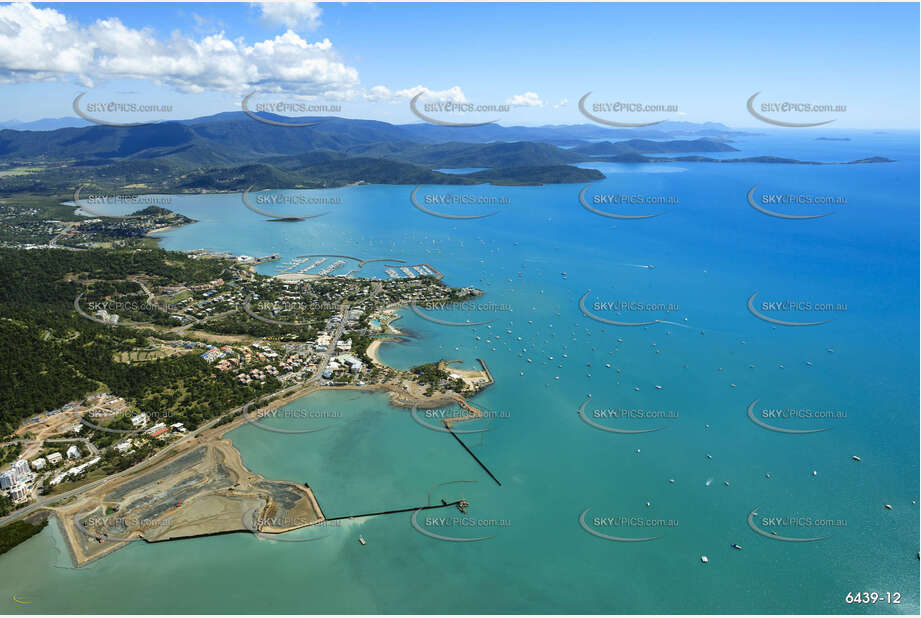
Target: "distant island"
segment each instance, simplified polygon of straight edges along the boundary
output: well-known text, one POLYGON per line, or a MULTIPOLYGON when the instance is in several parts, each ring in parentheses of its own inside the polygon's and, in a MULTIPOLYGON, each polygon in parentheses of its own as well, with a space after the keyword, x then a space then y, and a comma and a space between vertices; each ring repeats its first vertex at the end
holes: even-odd
POLYGON ((651 163, 680 162, 707 163, 756 163, 779 164, 810 165, 848 165, 878 163, 891 163, 896 161, 883 157, 872 157, 844 162, 828 162, 806 161, 788 158, 768 156, 762 156, 726 159, 717 159, 709 157, 699 156, 667 157, 648 157, 635 153, 610 158, 605 160, 611 162, 636 163, 647 162, 651 163))
POLYGON ((637 152, 644 153, 670 153, 693 152, 735 152, 739 150, 726 143, 709 139, 658 141, 635 139, 619 142, 613 142, 605 141, 573 148, 572 151, 593 156, 600 155, 612 155, 637 152))

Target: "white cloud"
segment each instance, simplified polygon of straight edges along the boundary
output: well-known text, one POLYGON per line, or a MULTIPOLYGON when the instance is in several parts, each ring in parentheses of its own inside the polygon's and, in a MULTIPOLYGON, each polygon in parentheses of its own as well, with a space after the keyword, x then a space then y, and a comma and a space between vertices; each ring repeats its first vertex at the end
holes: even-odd
POLYGON ((402 99, 409 100, 421 93, 424 94, 422 98, 428 100, 449 101, 455 103, 461 103, 468 102, 461 88, 457 86, 444 90, 438 91, 434 91, 420 85, 414 87, 397 91, 394 95, 394 99, 402 99))
POLYGON ((524 107, 543 107, 544 104, 537 93, 528 91, 522 94, 515 95, 504 102, 513 106, 524 107))
POLYGON ((319 20, 322 10, 313 2, 262 2, 260 5, 263 19, 270 23, 284 26, 293 30, 302 29, 310 31, 315 30, 320 24, 319 20))
POLYGON ((554 105, 554 109, 558 109, 567 105, 569 101, 568 98, 564 98, 560 100, 560 102, 554 105))
POLYGON ((104 79, 127 78, 145 79, 186 92, 214 90, 240 94, 251 91, 334 96, 359 89, 358 71, 342 62, 329 39, 311 43, 290 29, 275 38, 247 45, 242 38, 230 40, 222 32, 194 40, 177 32, 161 40, 150 28, 138 29, 126 27, 118 18, 102 19, 85 27, 51 8, 39 9, 27 3, 0 4, 0 82, 23 82, 75 78, 87 87, 104 79))
POLYGON ((379 85, 371 88, 363 93, 364 99, 375 102, 389 101, 393 95, 390 89, 383 85, 379 85))

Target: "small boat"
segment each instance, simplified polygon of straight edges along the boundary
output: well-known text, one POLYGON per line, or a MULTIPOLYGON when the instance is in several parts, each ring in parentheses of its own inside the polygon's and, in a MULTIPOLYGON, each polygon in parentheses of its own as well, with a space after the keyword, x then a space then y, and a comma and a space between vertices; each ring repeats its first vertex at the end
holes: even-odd
POLYGON ((861 458, 859 456, 853 455, 852 458, 855 461, 860 462, 861 460, 861 458))
POLYGON ((889 504, 886 504, 884 505, 887 510, 892 510, 893 507, 889 504))
POLYGON ((359 536, 359 543, 362 545, 366 545, 367 543, 363 536, 359 536))
POLYGON ((700 557, 701 564, 702 563, 707 564, 709 561, 707 556, 704 555, 700 557))
POLYGON ((742 546, 736 543, 732 543, 731 546, 733 548, 737 550, 742 550, 742 546))

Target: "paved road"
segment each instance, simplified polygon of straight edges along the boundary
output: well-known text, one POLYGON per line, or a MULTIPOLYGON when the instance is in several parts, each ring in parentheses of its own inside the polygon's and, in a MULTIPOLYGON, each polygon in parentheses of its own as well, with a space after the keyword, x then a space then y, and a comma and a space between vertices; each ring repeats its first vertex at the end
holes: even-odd
POLYGON ((48 244, 48 247, 57 247, 58 240, 64 236, 72 229, 73 225, 65 225, 62 231, 51 239, 48 244))
MULTIPOLYGON (((161 459, 181 444, 216 425, 223 415, 215 418, 198 428, 190 432, 181 439, 167 446, 149 458, 127 469, 104 478, 63 493, 40 497, 35 502, 0 519, 0 526, 20 518, 38 509, 49 506, 70 497, 82 494, 111 481, 131 474, 142 468, 161 459)), ((275 395, 303 386, 299 384, 259 398, 249 403, 254 403, 275 395)), ((232 414, 241 411, 244 405, 230 411, 232 414)))
POLYGON ((92 444, 88 438, 68 437, 70 438, 61 438, 31 439, 20 439, 12 440, 0 443, 0 446, 5 446, 15 444, 31 444, 51 442, 80 442, 84 443, 91 454, 98 455, 99 451, 96 446, 92 444))
MULTIPOLYGON (((0 525, 19 519, 38 509, 44 508, 71 497, 83 494, 104 484, 133 473, 140 469, 160 460, 181 444, 216 425, 225 413, 189 433, 181 439, 167 446, 149 458, 125 470, 66 492, 49 496, 42 496, 33 503, 4 517, 0 518, 0 525)), ((234 414, 243 410, 246 405, 254 404, 271 397, 284 396, 298 389, 303 389, 312 385, 320 379, 331 357, 336 353, 335 346, 345 328, 349 306, 343 302, 339 313, 341 320, 331 339, 330 346, 322 357, 313 376, 304 381, 258 398, 249 403, 231 410, 228 414, 234 414)), ((376 294, 382 289, 382 285, 378 283, 376 289, 372 292, 372 296, 376 294)))

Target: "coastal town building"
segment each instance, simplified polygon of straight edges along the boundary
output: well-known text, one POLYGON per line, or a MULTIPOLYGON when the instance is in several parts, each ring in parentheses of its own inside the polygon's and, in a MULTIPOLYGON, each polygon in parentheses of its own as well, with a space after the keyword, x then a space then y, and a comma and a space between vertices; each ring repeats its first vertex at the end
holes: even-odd
POLYGON ((337 362, 348 367, 351 373, 360 373, 363 369, 363 362, 352 354, 342 354, 334 358, 337 362))
POLYGON ((68 469, 54 477, 48 484, 52 486, 57 485, 67 477, 76 477, 88 468, 99 462, 102 458, 98 456, 82 464, 68 469))
POLYGON ((58 452, 53 452, 47 455, 47 459, 48 463, 52 465, 56 465, 60 463, 63 459, 62 455, 58 452))
POLYGON ((119 320, 119 314, 112 314, 108 313, 105 309, 100 309, 94 314, 100 318, 103 322, 111 324, 117 324, 119 320))
POLYGON ((11 469, 15 471, 19 480, 23 480, 32 476, 32 473, 28 461, 21 459, 13 462, 11 469))
POLYGON ((25 484, 20 483, 12 487, 9 491, 9 496, 14 503, 19 503, 27 501, 29 498, 29 491, 25 484))
POLYGON ((66 454, 67 458, 73 460, 82 458, 82 454, 76 445, 72 445, 67 449, 66 454))
POLYGON ((207 362, 211 363, 224 356, 224 352, 222 352, 219 348, 213 347, 201 354, 201 358, 207 362))
POLYGON ((331 342, 331 336, 325 333, 318 333, 316 340, 315 349, 319 352, 326 352, 331 342))
POLYGON ((154 425, 144 432, 152 437, 159 437, 168 432, 169 430, 165 423, 161 422, 154 425))
POLYGON ((34 479, 34 474, 31 470, 26 460, 18 460, 12 464, 10 469, 0 474, 0 489, 8 493, 13 491, 17 487, 26 483, 34 479))

